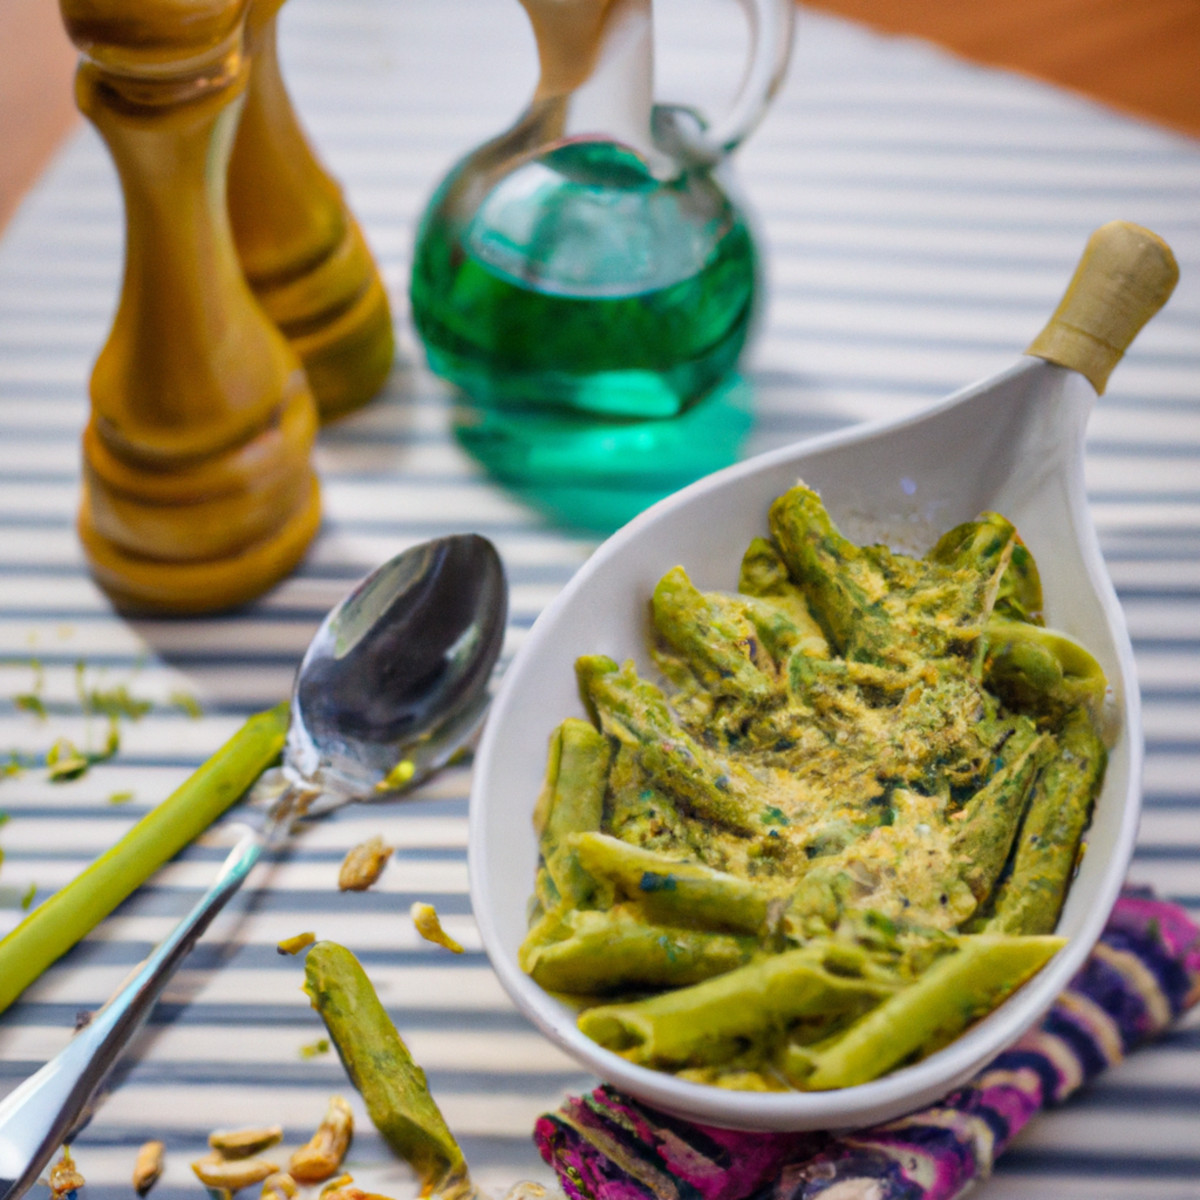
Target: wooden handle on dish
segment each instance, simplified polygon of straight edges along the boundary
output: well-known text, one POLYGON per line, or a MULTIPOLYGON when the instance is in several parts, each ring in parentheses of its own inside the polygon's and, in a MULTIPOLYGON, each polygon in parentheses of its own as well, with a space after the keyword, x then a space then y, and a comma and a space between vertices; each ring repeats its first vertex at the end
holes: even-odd
POLYGON ((1082 373, 1102 394, 1110 374, 1143 326, 1157 313, 1171 295, 1180 274, 1171 248, 1153 232, 1128 222, 1114 220, 1096 230, 1089 239, 1066 293, 1048 323, 1025 352, 1082 373))

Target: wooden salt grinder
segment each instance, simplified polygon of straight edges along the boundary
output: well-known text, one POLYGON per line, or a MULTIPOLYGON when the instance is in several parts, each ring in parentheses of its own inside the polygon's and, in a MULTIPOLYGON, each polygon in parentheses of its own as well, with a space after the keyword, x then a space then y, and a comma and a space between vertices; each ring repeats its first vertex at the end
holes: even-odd
POLYGON ((386 382, 394 356, 394 334, 385 288, 360 229, 345 203, 341 191, 314 156, 298 122, 281 76, 277 46, 277 16, 284 0, 251 0, 247 23, 247 47, 252 62, 250 82, 229 167, 229 206, 235 241, 245 273, 258 300, 290 341, 304 364, 322 418, 331 418, 361 405, 373 397, 386 382))
POLYGON ((107 142, 120 177, 126 208, 125 272, 116 318, 91 378, 92 413, 83 438, 84 490, 78 527, 96 579, 125 607, 191 614, 240 604, 268 589, 298 563, 319 525, 319 494, 309 457, 316 429, 315 403, 296 355, 251 294, 237 258, 226 208, 226 164, 250 67, 242 51, 246 0, 59 0, 67 31, 83 54, 76 81, 76 102, 107 142))

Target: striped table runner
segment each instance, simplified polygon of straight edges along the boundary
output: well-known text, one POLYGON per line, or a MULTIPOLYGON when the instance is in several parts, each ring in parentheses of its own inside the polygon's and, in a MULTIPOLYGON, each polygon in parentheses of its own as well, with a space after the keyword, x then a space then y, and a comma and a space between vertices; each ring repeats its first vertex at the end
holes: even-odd
MULTIPOLYGON (((414 218, 451 160, 511 121, 534 80, 533 48, 518 4, 486 0, 290 0, 280 23, 285 74, 314 144, 342 182, 380 260, 395 304, 403 352, 386 395, 366 410, 323 431, 316 459, 325 485, 326 524, 303 569, 260 603, 237 615, 184 621, 118 619, 87 577, 73 528, 88 373, 108 328, 119 282, 122 215, 110 161, 90 129, 77 134, 24 205, 0 245, 0 752, 43 753, 57 735, 98 743, 104 727, 81 714, 76 678, 154 702, 138 721, 124 721, 120 756, 71 784, 51 784, 37 768, 0 780, 0 933, 108 846, 256 710, 280 700, 318 620, 354 579, 411 542, 439 534, 474 529, 495 539, 513 582, 510 655, 540 610, 587 557, 596 539, 562 530, 489 481, 452 439, 445 390, 421 368, 404 301, 414 218), (38 688, 49 712, 40 718, 14 699, 38 688)), ((1146 811, 1133 876, 1200 910, 1200 146, 1021 78, 972 67, 924 46, 810 15, 802 18, 790 83, 736 165, 769 251, 770 291, 762 331, 746 365, 757 416, 748 451, 862 420, 909 411, 1010 364, 1052 311, 1091 229, 1117 216, 1149 225, 1174 245, 1184 278, 1172 302, 1141 336, 1092 416, 1087 467, 1093 510, 1133 635, 1146 703, 1146 811)), ((306 832, 286 857, 264 865, 191 957, 120 1073, 116 1089, 75 1146, 91 1200, 125 1197, 137 1145, 154 1136, 168 1144, 162 1200, 199 1194, 188 1166, 216 1126, 283 1122, 289 1148, 308 1138, 330 1093, 350 1090, 333 1055, 304 1053, 323 1033, 300 990, 301 966, 275 953, 277 939, 308 929, 348 944, 365 962, 486 1187, 547 1175, 529 1141, 535 1116, 590 1081, 513 1012, 480 951, 466 892, 467 767, 441 776, 408 805, 347 810, 306 832), (336 867, 349 846, 378 831, 399 847, 379 885, 363 895, 335 892, 336 867), (419 940, 405 915, 413 899, 433 901, 469 953, 457 959, 419 940)), ((1027 1132, 978 1194, 982 1200, 1194 1198, 1200 1171, 1200 1025, 1193 1021, 1027 1132)), ((0 1095, 65 1042, 78 1011, 96 1007, 205 887, 236 830, 236 813, 160 873, 0 1018, 0 1095)), ((739 23, 728 0, 661 0, 661 94, 715 106, 736 82, 739 23)), ((361 1185, 403 1198, 412 1187, 364 1121, 349 1163, 361 1185)))

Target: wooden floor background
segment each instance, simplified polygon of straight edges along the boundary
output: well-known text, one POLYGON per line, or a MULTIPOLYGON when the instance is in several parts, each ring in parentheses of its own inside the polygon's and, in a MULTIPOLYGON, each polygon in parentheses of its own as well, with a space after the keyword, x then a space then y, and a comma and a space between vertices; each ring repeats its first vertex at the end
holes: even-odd
MULTIPOLYGON (((1025 72, 1200 138, 1200 5, 1194 0, 992 0, 987 5, 953 0, 809 0, 812 7, 863 22, 887 33, 925 38, 976 61, 1025 72)), ((4 0, 0 5, 0 229, 4 226, 24 194, 76 120, 71 81, 76 56, 62 29, 56 0, 4 0)))

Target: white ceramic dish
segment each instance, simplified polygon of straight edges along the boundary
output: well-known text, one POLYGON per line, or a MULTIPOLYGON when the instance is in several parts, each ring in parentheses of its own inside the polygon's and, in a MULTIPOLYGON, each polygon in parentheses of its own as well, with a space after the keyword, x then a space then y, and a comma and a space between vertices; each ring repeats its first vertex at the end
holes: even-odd
MULTIPOLYGON (((1083 437, 1096 390, 1082 374, 1039 358, 1027 357, 1012 368, 909 419, 842 432, 764 455, 708 477, 648 510, 605 542, 537 621, 500 687, 476 757, 469 844, 472 900, 485 946, 505 990, 546 1035, 598 1075, 657 1108, 712 1124, 743 1128, 789 1130, 863 1127, 926 1105, 964 1081, 1035 1022, 1080 966, 1098 937, 1125 875, 1138 824, 1142 754, 1140 706, 1132 654, 1123 616, 1102 562, 1082 483, 1083 437), (765 533, 768 505, 799 478, 820 492, 834 519, 851 538, 921 552, 943 531, 990 508, 1012 519, 1041 567, 1048 623, 1080 639, 1100 661, 1111 685, 1116 734, 1083 859, 1058 926, 1069 943, 1037 976, 989 1016, 928 1059, 862 1085, 830 1092, 740 1093, 693 1083, 629 1063, 578 1032, 574 1012, 539 987, 516 965, 538 858, 531 814, 542 781, 549 733, 567 715, 584 716, 572 665, 582 653, 632 659, 653 678, 647 647, 648 601, 655 583, 669 568, 682 563, 700 589, 734 589, 742 551, 754 536, 765 533)), ((1100 384, 1135 332, 1170 293, 1170 284, 1139 319, 1098 379, 1100 384)))

